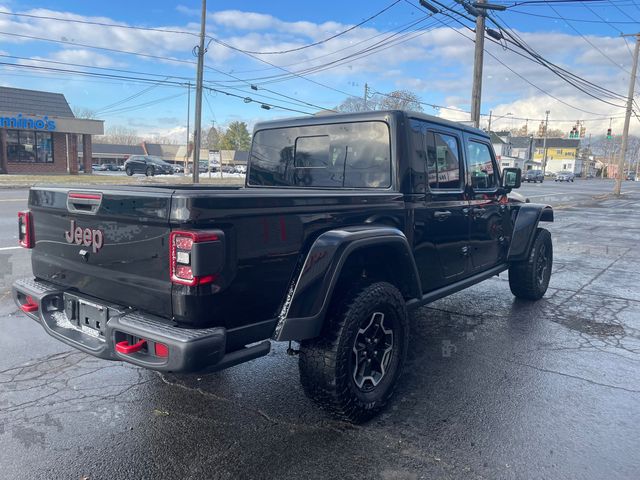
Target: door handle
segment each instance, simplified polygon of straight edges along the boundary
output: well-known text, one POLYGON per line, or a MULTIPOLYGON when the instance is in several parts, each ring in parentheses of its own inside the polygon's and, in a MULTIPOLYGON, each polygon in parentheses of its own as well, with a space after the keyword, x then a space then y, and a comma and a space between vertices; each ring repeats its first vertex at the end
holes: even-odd
POLYGON ((473 208, 473 210, 472 211, 474 216, 482 216, 486 211, 486 209, 484 208, 473 208))
POLYGON ((434 214, 434 218, 441 221, 451 216, 453 212, 449 211, 435 211, 434 214))

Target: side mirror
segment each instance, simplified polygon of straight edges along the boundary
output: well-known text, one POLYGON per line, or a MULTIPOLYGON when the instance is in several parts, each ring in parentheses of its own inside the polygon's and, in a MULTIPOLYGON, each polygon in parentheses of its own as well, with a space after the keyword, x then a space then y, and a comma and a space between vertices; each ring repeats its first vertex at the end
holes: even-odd
POLYGON ((501 183, 501 187, 510 190, 519 188, 521 185, 521 168, 504 168, 502 172, 501 183))

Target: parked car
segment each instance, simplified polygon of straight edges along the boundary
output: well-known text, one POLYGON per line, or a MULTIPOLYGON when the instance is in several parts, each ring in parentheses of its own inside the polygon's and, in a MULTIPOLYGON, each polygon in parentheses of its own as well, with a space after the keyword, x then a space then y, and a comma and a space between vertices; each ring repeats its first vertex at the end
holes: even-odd
POLYGON ((636 176, 635 172, 628 172, 626 176, 626 180, 630 181, 634 181, 636 180, 636 176))
POLYGON ((508 270, 508 282, 491 282, 483 291, 488 302, 500 295, 492 291, 507 283, 515 297, 533 301, 545 296, 552 271, 552 237, 539 223, 554 221, 553 208, 507 197, 521 182, 520 168, 499 169, 489 136, 484 131, 433 116, 401 111, 379 111, 277 120, 256 124, 245 187, 127 185, 115 187, 31 187, 28 211, 19 213, 19 243, 31 251, 32 277, 14 282, 13 295, 18 307, 56 339, 91 355, 164 372, 212 372, 268 355, 272 341, 297 342, 287 352, 298 357, 302 390, 319 405, 341 419, 361 423, 381 411, 391 399, 408 352, 411 311, 508 270))
POLYGON ((184 167, 181 165, 177 164, 173 164, 173 168, 175 173, 184 173, 184 167))
POLYGON ((555 179, 556 182, 574 182, 575 175, 571 172, 567 171, 564 171, 557 173, 555 179))
POLYGON ((542 183, 544 180, 544 175, 542 171, 543 170, 527 170, 523 175, 522 180, 527 182, 528 183, 532 182, 536 183, 538 182, 542 183))
POLYGON ((174 170, 172 165, 166 162, 159 157, 144 155, 131 155, 124 165, 126 174, 130 176, 136 173, 143 173, 147 176, 152 176, 160 174, 173 174, 174 170))
POLYGON ((105 170, 112 171, 117 171, 119 170, 117 165, 112 163, 103 164, 104 168, 105 166, 105 170))
POLYGON ((105 165, 101 164, 92 164, 92 171, 106 171, 107 169, 107 167, 105 165))

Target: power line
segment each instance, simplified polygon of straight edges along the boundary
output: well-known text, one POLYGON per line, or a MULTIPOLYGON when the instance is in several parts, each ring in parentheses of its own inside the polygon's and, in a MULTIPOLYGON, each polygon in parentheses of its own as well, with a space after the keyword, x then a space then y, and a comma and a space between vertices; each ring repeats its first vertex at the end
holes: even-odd
POLYGON ((403 0, 396 0, 381 10, 357 24, 326 38, 309 44, 285 50, 275 51, 253 51, 236 48, 236 50, 245 53, 264 55, 273 55, 284 54, 299 51, 326 43, 327 42, 354 30, 381 15, 403 0))
MULTIPOLYGON (((535 62, 543 66, 563 80, 584 93, 599 101, 619 108, 623 107, 603 99, 597 95, 609 96, 609 98, 624 99, 624 95, 622 95, 600 86, 581 77, 550 61, 538 53, 513 31, 499 23, 494 16, 488 15, 488 17, 503 33, 503 38, 528 54, 535 62)), ((502 47, 514 51, 511 48, 504 46, 502 47)))
MULTIPOLYGON (((520 15, 524 15, 537 17, 542 18, 553 19, 556 21, 557 17, 549 15, 539 14, 535 13, 509 9, 509 13, 514 13, 520 15)), ((603 22, 596 20, 582 19, 570 18, 566 18, 567 22, 568 21, 579 23, 590 23, 599 24, 603 22)), ((615 21, 611 20, 607 21, 603 20, 602 21, 609 24, 631 24, 636 25, 639 23, 636 21, 615 21)), ((596 12, 587 5, 584 6, 595 13, 596 12)))
POLYGON ((158 32, 159 33, 167 33, 182 34, 194 36, 199 36, 196 32, 150 27, 132 26, 112 23, 75 19, 64 18, 51 16, 9 12, 5 11, 0 11, 0 15, 40 19, 44 19, 72 23, 84 24, 114 28, 130 29, 134 30, 158 32))
MULTIPOLYGON (((7 62, 0 62, 0 65, 3 65, 14 68, 30 69, 40 71, 50 71, 58 73, 73 74, 81 76, 98 77, 125 80, 135 80, 140 82, 157 83, 157 80, 146 79, 141 77, 131 77, 105 73, 89 72, 35 65, 16 64, 7 62)), ((270 102, 261 102, 245 96, 239 95, 217 88, 206 86, 205 89, 243 100, 246 103, 257 103, 265 106, 269 108, 274 108, 309 115, 313 115, 312 113, 287 107, 282 106, 278 104, 270 102)), ((162 83, 177 86, 186 87, 188 83, 168 80, 162 83)))
POLYGON ((195 65, 196 62, 171 57, 148 54, 142 52, 138 52, 122 50, 107 47, 103 47, 64 40, 41 37, 30 35, 7 32, 0 31, 0 36, 4 35, 22 38, 26 38, 30 39, 55 43, 71 45, 94 49, 107 51, 144 57, 179 63, 195 65))
MULTIPOLYGON (((348 50, 364 43, 392 32, 401 32, 418 24, 430 17, 430 15, 425 15, 421 18, 401 25, 396 29, 390 29, 359 41, 347 46, 319 56, 309 58, 304 61, 308 62, 312 62, 319 59, 329 57, 343 51, 348 50)), ((236 73, 246 73, 263 72, 273 70, 275 67, 266 67, 266 68, 243 70, 236 71, 236 73)), ((284 67, 291 67, 299 64, 299 62, 295 62, 295 63, 280 65, 284 67)))
POLYGON ((566 25, 568 26, 574 31, 586 42, 614 65, 621 70, 626 73, 631 73, 624 68, 615 61, 604 52, 596 45, 592 42, 584 35, 570 23, 558 12, 558 10, 551 5, 549 6, 557 15, 560 19, 564 20, 566 25))
POLYGON ((135 98, 143 95, 149 92, 159 86, 162 83, 160 82, 149 86, 141 91, 135 93, 125 98, 110 104, 97 110, 95 113, 99 115, 101 112, 111 110, 111 109, 127 102, 135 98))
POLYGON ((152 100, 144 103, 118 108, 113 109, 108 111, 104 111, 99 114, 101 116, 108 116, 116 114, 121 114, 147 107, 186 95, 186 91, 181 93, 172 95, 157 99, 152 100))
MULTIPOLYGON (((0 32, 0 35, 7 35, 20 37, 24 37, 32 39, 57 43, 70 44, 84 47, 133 55, 171 61, 193 65, 195 64, 195 62, 168 57, 159 56, 157 55, 145 54, 141 52, 134 52, 96 46, 61 40, 50 39, 41 37, 3 32, 0 32)), ((127 70, 117 69, 113 69, 106 67, 97 67, 75 64, 69 64, 66 62, 58 62, 51 60, 31 59, 24 57, 18 57, 0 54, 0 57, 21 58, 26 60, 61 64, 65 64, 106 70, 110 70, 127 72, 127 70)), ((300 102, 323 110, 324 108, 302 101, 300 102)), ((226 75, 230 75, 220 70, 212 69, 218 72, 226 75)), ((172 77, 177 78, 190 79, 190 77, 172 77)), ((280 95, 284 95, 274 91, 270 92, 280 95)), ((243 81, 237 77, 233 77, 238 80, 243 81)), ((160 76, 157 74, 147 74, 151 75, 160 76)))

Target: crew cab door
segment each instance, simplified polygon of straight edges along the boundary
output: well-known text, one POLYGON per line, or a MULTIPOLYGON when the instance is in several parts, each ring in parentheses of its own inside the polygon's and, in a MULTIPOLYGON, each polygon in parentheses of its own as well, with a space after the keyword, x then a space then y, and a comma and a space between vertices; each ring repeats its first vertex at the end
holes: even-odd
POLYGON ((484 270, 504 261, 506 257, 507 248, 507 239, 510 235, 508 206, 500 202, 502 196, 499 192, 500 178, 499 170, 491 144, 486 138, 465 133, 465 150, 467 177, 467 190, 470 201, 469 211, 471 267, 473 272, 484 270))
POLYGON ((468 243, 469 226, 468 211, 469 203, 465 196, 464 183, 463 137, 458 131, 416 119, 410 119, 411 127, 413 166, 413 189, 418 199, 414 204, 414 254, 421 280, 423 292, 427 292, 461 279, 470 272, 468 243))

